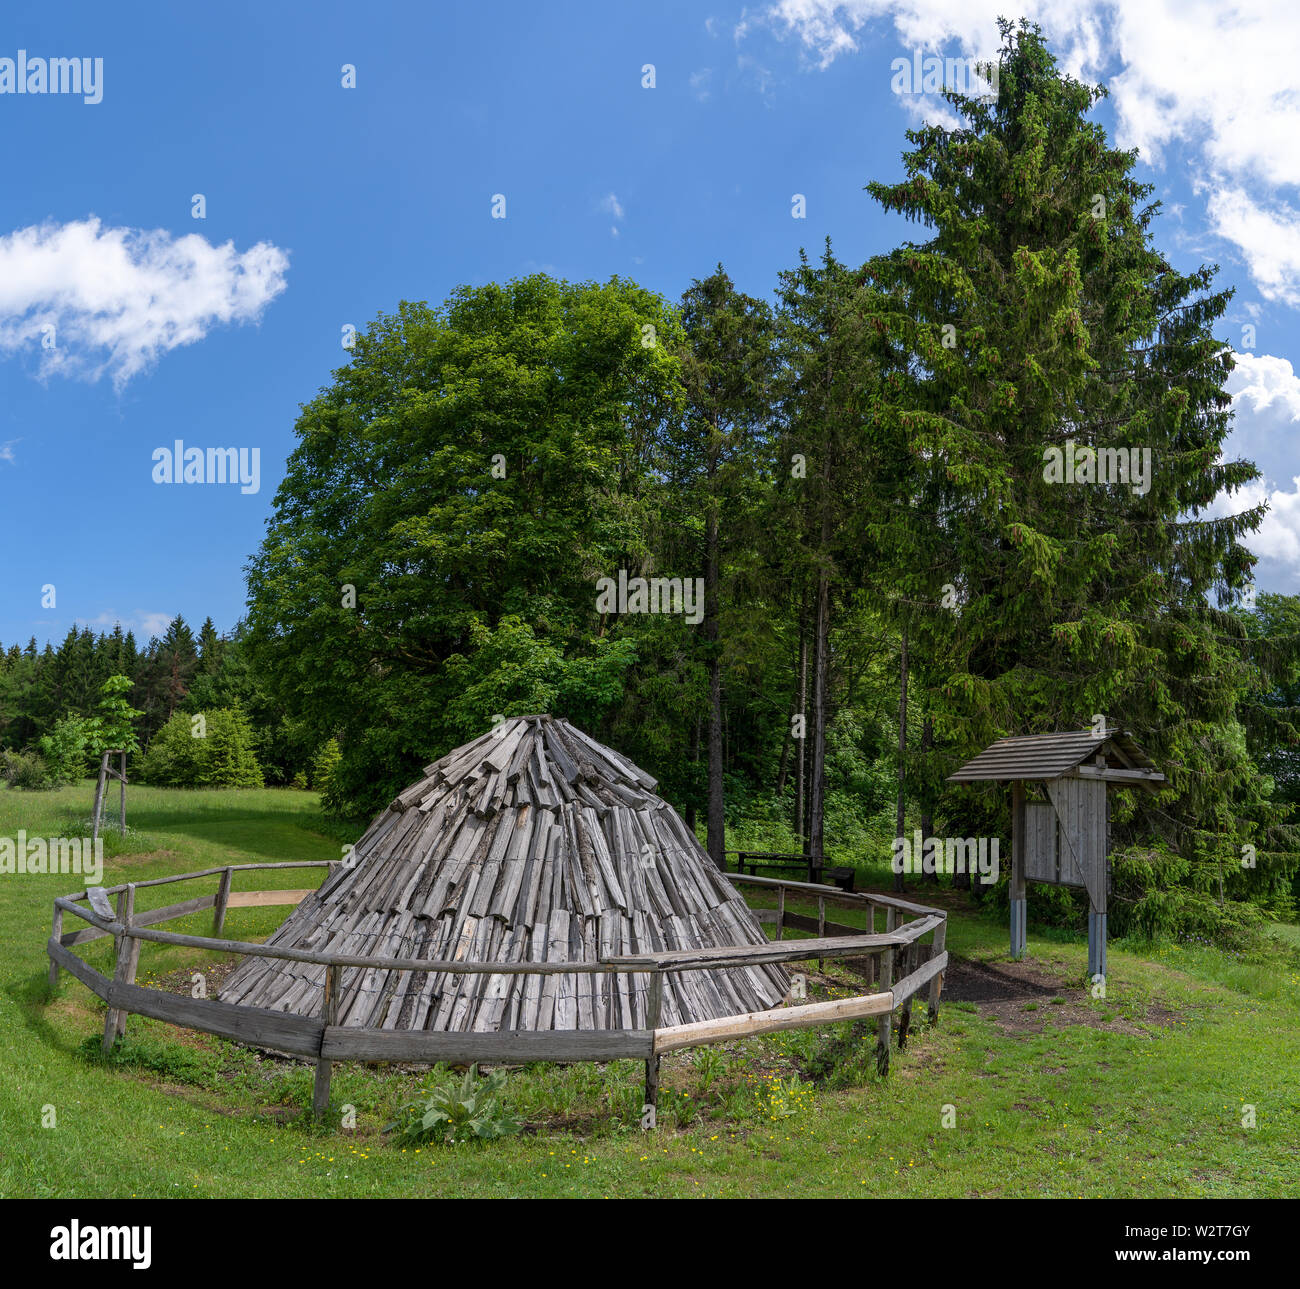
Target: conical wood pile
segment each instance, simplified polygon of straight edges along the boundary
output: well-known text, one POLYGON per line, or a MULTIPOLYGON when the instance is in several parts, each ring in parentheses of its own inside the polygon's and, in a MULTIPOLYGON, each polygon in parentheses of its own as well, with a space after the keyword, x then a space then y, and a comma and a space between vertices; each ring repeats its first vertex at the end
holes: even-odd
MULTIPOLYGON (((518 717, 436 761, 371 824, 350 858, 301 904, 268 943, 318 952, 472 962, 586 961, 628 954, 766 943, 755 916, 673 809, 654 792, 656 780, 560 718, 518 717)), ((397 1030, 467 1031, 644 1028, 647 1023, 648 975, 635 973, 524 975, 434 973, 348 967, 341 975, 339 1025, 397 1030)), ((664 976, 661 1026, 771 1008, 785 997, 790 980, 781 966, 674 972, 664 976)), ((321 1013, 325 967, 252 957, 241 964, 221 991, 222 1000, 313 1016, 321 1013)))

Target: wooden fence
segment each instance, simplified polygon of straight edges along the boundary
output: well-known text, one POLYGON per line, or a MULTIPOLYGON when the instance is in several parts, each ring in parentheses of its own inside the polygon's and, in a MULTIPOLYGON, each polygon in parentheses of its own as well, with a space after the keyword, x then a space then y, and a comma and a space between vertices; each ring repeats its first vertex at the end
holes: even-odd
POLYGON ((660 1058, 667 1052, 773 1032, 877 1015, 877 1067, 887 1073, 894 1011, 901 1008, 896 1036, 900 1049, 906 1044, 913 998, 928 985, 930 1019, 937 1020, 942 974, 947 965, 945 912, 892 897, 778 878, 726 874, 734 883, 774 890, 777 908, 755 910, 760 923, 776 924, 776 940, 765 944, 616 956, 593 962, 472 962, 321 953, 219 938, 228 908, 297 904, 313 890, 232 890, 234 873, 279 869, 332 867, 336 860, 235 865, 87 891, 54 899, 52 932, 47 944, 51 991, 63 968, 107 1003, 103 1050, 109 1051, 132 1013, 317 1061, 312 1110, 318 1118, 326 1112, 333 1061, 350 1060, 434 1063, 642 1060, 646 1063, 646 1105, 656 1105, 660 1058), (463 974, 646 974, 650 1007, 645 1029, 549 1030, 481 1032, 402 1031, 338 1026, 341 974, 344 967, 463 974), (671 1026, 658 1025, 665 973, 803 961, 823 958, 866 959, 866 977, 876 990, 856 997, 772 1009, 671 1026), (321 1015, 309 1017, 142 988, 134 983, 142 942, 201 948, 211 951, 326 966, 321 1015), (216 893, 136 913, 136 892, 143 888, 213 876, 218 878, 216 893), (73 946, 110 936, 115 942, 115 971, 110 979, 70 952, 73 946), (156 923, 214 908, 214 936, 193 936, 152 929, 156 923), (826 908, 866 909, 865 928, 827 921, 826 908), (787 894, 816 901, 816 919, 785 910, 787 894), (90 924, 84 929, 63 932, 65 913, 90 924), (784 940, 787 928, 814 932, 814 938, 784 940), (876 930, 876 912, 883 914, 883 929, 876 930))

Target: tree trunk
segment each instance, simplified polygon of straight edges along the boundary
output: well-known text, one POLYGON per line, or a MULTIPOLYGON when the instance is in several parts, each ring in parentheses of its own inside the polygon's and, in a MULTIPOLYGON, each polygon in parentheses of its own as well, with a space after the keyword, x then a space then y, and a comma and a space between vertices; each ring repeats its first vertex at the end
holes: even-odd
POLYGON ((716 504, 711 497, 706 522, 705 599, 704 632, 709 658, 708 775, 707 840, 708 853, 719 869, 725 869, 725 823, 723 785, 722 705, 721 664, 719 653, 718 589, 719 575, 719 540, 716 504))
POLYGON ((798 693, 799 714, 803 717, 803 735, 797 744, 797 782, 795 831, 800 839, 801 850, 806 853, 808 844, 806 831, 807 775, 807 684, 808 652, 806 622, 805 616, 801 613, 800 632, 798 693))
MULTIPOLYGON (((895 837, 905 838, 905 769, 907 718, 908 647, 906 630, 903 631, 901 643, 898 754, 898 788, 895 837)), ((899 869, 895 875, 894 888, 897 893, 905 890, 903 871, 899 869)))
MULTIPOLYGON (((928 772, 922 784, 920 824, 923 842, 931 836, 933 831, 932 803, 929 785, 928 772)), ((926 759, 933 746, 933 719, 928 713, 924 719, 921 736, 921 747, 922 765, 926 766, 926 759)), ((936 862, 934 871, 926 875, 929 881, 939 883, 939 866, 936 862)))
MULTIPOLYGON (((700 759, 701 733, 700 721, 697 717, 693 724, 691 751, 691 761, 697 765, 700 759)), ((693 794, 685 808, 685 821, 692 834, 696 830, 697 813, 693 794)))
POLYGON ((829 664, 830 587, 828 575, 823 569, 818 575, 814 643, 813 688, 813 739, 811 769, 811 791, 808 853, 820 861, 824 854, 825 742, 827 719, 829 664))

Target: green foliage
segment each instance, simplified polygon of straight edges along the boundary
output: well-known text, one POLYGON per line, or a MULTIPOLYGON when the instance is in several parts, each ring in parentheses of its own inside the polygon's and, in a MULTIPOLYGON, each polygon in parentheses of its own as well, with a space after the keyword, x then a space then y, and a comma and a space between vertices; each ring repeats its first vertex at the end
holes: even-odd
POLYGON ((197 724, 186 714, 178 713, 155 735, 137 770, 143 782, 162 786, 231 788, 262 786, 263 776, 252 747, 252 735, 245 717, 239 710, 220 709, 198 714, 197 724))
POLYGON ((477 1075, 477 1066, 471 1066, 460 1081, 436 1087, 426 1099, 409 1103, 400 1110, 396 1119, 384 1129, 395 1134, 398 1141, 411 1145, 433 1142, 457 1144, 472 1140, 490 1140, 515 1134, 523 1127, 521 1121, 509 1112, 499 1098, 508 1078, 504 1071, 496 1070, 481 1080, 477 1075))
POLYGON ((337 805, 340 786, 337 781, 337 774, 342 758, 337 739, 330 738, 320 746, 312 762, 311 785, 314 790, 321 794, 322 802, 337 810, 337 805))
POLYGON ((91 751, 97 749, 99 734, 98 722, 70 714, 57 721, 51 733, 38 740, 38 750, 47 767, 53 787, 77 780, 87 773, 91 751))
POLYGON ((5 751, 0 754, 0 772, 10 787, 33 791, 42 791, 59 786, 59 781, 42 756, 34 751, 23 752, 5 751))
POLYGON ((101 697, 97 706, 94 751, 100 754, 106 750, 138 751, 139 745, 133 722, 144 713, 131 706, 127 698, 134 685, 129 677, 118 674, 108 678, 101 687, 101 697))
POLYGON ((678 324, 664 300, 632 283, 568 284, 539 275, 500 285, 459 289, 440 309, 408 302, 358 335, 350 363, 298 419, 298 438, 265 540, 249 571, 250 634, 260 673, 284 711, 323 738, 338 736, 343 758, 335 803, 365 813, 404 786, 421 765, 523 704, 533 709, 593 690, 602 702, 618 696, 617 675, 630 654, 592 643, 602 637, 595 609, 595 580, 616 573, 644 544, 638 508, 650 474, 644 444, 676 385, 678 324))

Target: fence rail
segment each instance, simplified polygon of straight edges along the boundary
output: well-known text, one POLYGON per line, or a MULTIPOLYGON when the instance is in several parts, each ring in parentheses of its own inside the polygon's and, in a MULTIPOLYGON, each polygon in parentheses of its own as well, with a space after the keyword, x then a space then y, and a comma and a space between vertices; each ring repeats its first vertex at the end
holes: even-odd
POLYGON ((314 890, 232 890, 235 873, 335 866, 338 861, 289 861, 280 863, 231 865, 56 897, 47 950, 51 991, 64 969, 107 1003, 104 1052, 124 1033, 128 1012, 317 1061, 312 1110, 319 1117, 326 1109, 334 1060, 401 1061, 424 1063, 645 1060, 647 1106, 657 1101, 659 1059, 665 1052, 842 1020, 878 1016, 877 1067, 887 1073, 894 1010, 901 1008, 897 1031, 900 1050, 906 1041, 913 998, 928 985, 930 1018, 937 1019, 945 952, 946 913, 889 896, 774 878, 727 873, 734 883, 776 890, 776 940, 765 944, 615 956, 592 961, 500 963, 321 953, 210 936, 196 936, 152 929, 154 924, 212 908, 217 932, 229 908, 298 904, 314 890), (649 1015, 644 1029, 520 1030, 477 1033, 402 1031, 337 1025, 343 967, 460 974, 534 975, 648 974, 649 1015), (659 1025, 663 978, 667 973, 825 959, 867 959, 867 977, 876 991, 851 998, 790 1006, 670 1026, 659 1025), (144 941, 327 967, 322 1016, 307 1017, 210 999, 193 999, 135 985, 139 951, 144 941), (136 914, 133 903, 139 889, 214 876, 218 878, 217 892, 136 914), (115 942, 115 972, 108 978, 70 951, 73 946, 111 936, 115 942), (866 929, 826 922, 826 905, 868 909, 866 929), (817 920, 785 912, 786 893, 818 901, 817 920), (63 933, 65 913, 89 923, 87 929, 63 933), (785 928, 818 932, 811 938, 783 940, 785 928), (876 931, 876 910, 885 913, 885 929, 876 931))

